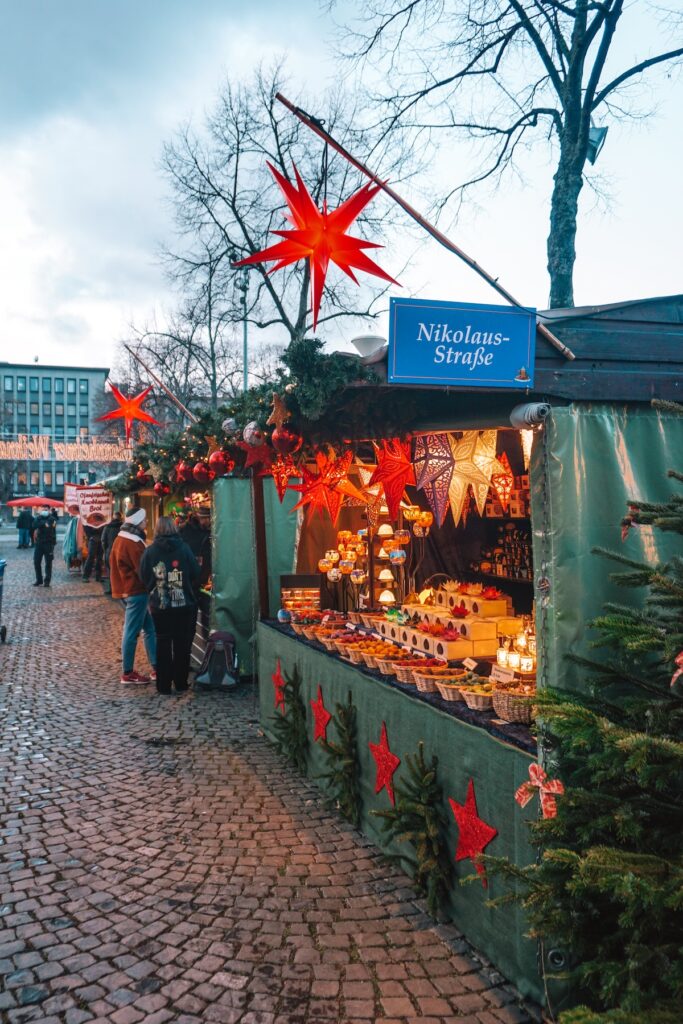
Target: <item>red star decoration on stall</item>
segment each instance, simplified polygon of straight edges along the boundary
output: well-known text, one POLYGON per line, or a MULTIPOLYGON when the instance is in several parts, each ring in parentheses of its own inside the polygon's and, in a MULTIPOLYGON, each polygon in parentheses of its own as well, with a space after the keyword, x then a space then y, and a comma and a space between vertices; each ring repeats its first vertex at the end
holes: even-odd
POLYGON ((282 503, 288 486, 289 478, 301 476, 301 471, 298 469, 291 456, 284 457, 279 453, 274 462, 270 467, 263 470, 261 475, 272 475, 278 495, 280 503, 282 503))
POLYGON ((449 797, 449 802, 459 830, 458 841, 455 856, 455 862, 468 858, 473 860, 477 872, 481 877, 483 886, 487 887, 486 875, 484 866, 478 862, 477 858, 499 832, 478 816, 473 779, 469 779, 465 804, 460 804, 449 797))
POLYGON ((318 209, 294 164, 296 184, 292 183, 271 164, 267 163, 285 198, 289 209, 287 217, 295 230, 275 231, 283 240, 234 264, 238 267, 272 261, 276 261, 269 274, 301 259, 309 260, 314 330, 316 328, 326 276, 330 263, 334 263, 357 284, 354 268, 371 274, 391 283, 398 284, 364 253, 363 249, 382 248, 377 244, 348 235, 347 230, 381 187, 369 181, 334 211, 329 211, 324 200, 322 211, 318 209))
POLYGON ((238 443, 238 447, 246 452, 245 469, 255 466, 263 466, 268 470, 273 460, 274 453, 271 447, 265 442, 260 445, 252 446, 243 441, 238 443))
POLYGON ((285 714, 285 699, 284 690, 286 683, 281 671, 280 659, 278 659, 275 673, 271 677, 273 682, 275 694, 275 709, 281 708, 281 714, 285 714))
POLYGON ((381 448, 375 444, 377 465, 370 482, 370 486, 381 482, 384 492, 389 515, 392 520, 397 520, 401 500, 407 485, 415 485, 415 476, 411 458, 410 443, 404 442, 397 438, 383 439, 381 448))
POLYGON ((327 511, 333 523, 336 523, 344 495, 361 501, 364 495, 346 478, 353 458, 353 453, 349 450, 338 458, 332 453, 317 452, 315 458, 319 473, 313 473, 304 465, 301 469, 303 480, 301 485, 292 485, 290 489, 302 492, 302 497, 292 510, 308 506, 308 513, 311 517, 316 510, 322 516, 323 510, 327 511))
POLYGON ((310 700, 310 704, 313 711, 314 719, 314 741, 322 740, 327 741, 326 730, 328 725, 332 718, 331 714, 324 706, 321 686, 319 685, 317 691, 317 701, 310 700))
POLYGON ((111 392, 119 407, 97 418, 97 422, 123 418, 125 425, 126 442, 130 442, 133 422, 136 420, 156 425, 160 425, 157 420, 140 407, 153 388, 148 387, 132 398, 126 396, 113 384, 109 382, 111 392))
POLYGON ((393 788, 393 775, 402 761, 389 749, 386 725, 383 721, 379 744, 368 743, 369 748, 376 763, 376 774, 375 793, 379 793, 385 787, 391 803, 395 806, 395 798, 393 788))

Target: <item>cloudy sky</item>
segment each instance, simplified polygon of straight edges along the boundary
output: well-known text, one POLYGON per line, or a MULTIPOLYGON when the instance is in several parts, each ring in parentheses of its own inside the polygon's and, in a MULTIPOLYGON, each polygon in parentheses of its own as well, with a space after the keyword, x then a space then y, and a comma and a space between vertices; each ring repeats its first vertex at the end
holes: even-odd
MULTIPOLYGON (((318 0, 19 0, 0 0, 0 355, 1 359, 107 364, 130 322, 142 323, 174 301, 156 258, 161 243, 172 238, 171 217, 158 164, 162 143, 188 117, 199 123, 226 75, 247 77, 257 61, 287 52, 291 70, 304 88, 332 81, 337 72, 327 49, 332 34, 330 20, 318 0)), ((596 208, 588 192, 583 198, 575 301, 587 304, 683 291, 680 274, 681 205, 680 200, 681 122, 683 91, 680 78, 658 77, 658 114, 643 125, 612 128, 598 165, 615 197, 609 211, 596 208)), ((549 294, 544 255, 551 168, 542 149, 528 158, 526 184, 510 181, 500 193, 464 208, 452 235, 526 304, 544 308, 549 294)), ((497 301, 475 275, 433 245, 423 246, 402 292, 430 298, 497 301)), ((641 40, 651 27, 640 0, 630 23, 622 32, 615 58, 623 63, 642 53, 641 40)), ((440 169, 458 167, 458 150, 444 146, 440 169)), ((404 255, 385 253, 381 261, 388 269, 404 255)))

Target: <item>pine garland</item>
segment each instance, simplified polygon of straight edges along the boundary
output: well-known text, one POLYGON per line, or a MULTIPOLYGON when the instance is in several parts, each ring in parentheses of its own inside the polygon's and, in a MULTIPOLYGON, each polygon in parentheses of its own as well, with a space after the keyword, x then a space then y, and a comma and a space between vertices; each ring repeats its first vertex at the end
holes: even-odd
POLYGON ((393 809, 371 812, 383 820, 382 830, 392 840, 411 844, 414 852, 398 854, 393 859, 406 864, 409 873, 413 876, 417 891, 426 897, 429 913, 437 918, 442 903, 448 892, 452 871, 445 835, 446 821, 443 809, 443 795, 437 772, 438 760, 434 755, 429 765, 425 762, 424 745, 420 740, 416 755, 408 755, 406 761, 408 770, 406 776, 395 784, 396 805, 393 809))
POLYGON ((321 745, 327 759, 328 769, 318 777, 327 783, 331 800, 344 818, 352 824, 355 828, 359 828, 362 806, 360 788, 360 768, 357 744, 357 712, 352 700, 352 694, 349 690, 346 704, 337 703, 330 724, 335 726, 338 738, 336 742, 325 740, 321 745))
POLYGON ((277 751, 286 758, 293 767, 303 775, 306 771, 309 744, 307 730, 305 705, 301 695, 301 679, 298 666, 294 666, 290 677, 283 673, 284 683, 282 688, 285 704, 285 713, 276 712, 271 719, 277 751))

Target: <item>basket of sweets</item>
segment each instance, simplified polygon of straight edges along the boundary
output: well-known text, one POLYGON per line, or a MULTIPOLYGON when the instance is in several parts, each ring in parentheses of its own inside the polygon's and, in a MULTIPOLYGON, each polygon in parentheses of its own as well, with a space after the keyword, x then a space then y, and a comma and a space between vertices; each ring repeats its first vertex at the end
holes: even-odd
POLYGON ((481 677, 477 676, 473 673, 467 673, 463 681, 462 687, 463 698, 470 709, 480 711, 488 711, 492 709, 493 705, 493 684, 481 677))
POLYGON ((304 630, 305 626, 299 622, 291 621, 290 624, 290 628, 298 635, 302 635, 304 630))
POLYGON ((355 664, 364 664, 365 662, 364 653, 358 645, 349 645, 346 650, 346 656, 355 664))
POLYGON ((495 689, 492 696, 493 709, 499 719, 513 723, 530 724, 533 719, 533 709, 530 699, 533 695, 533 688, 528 688, 524 690, 495 689))
POLYGON ((462 676, 455 676, 451 678, 442 679, 437 679, 436 685, 439 693, 443 699, 449 702, 464 702, 464 697, 462 691, 462 676))

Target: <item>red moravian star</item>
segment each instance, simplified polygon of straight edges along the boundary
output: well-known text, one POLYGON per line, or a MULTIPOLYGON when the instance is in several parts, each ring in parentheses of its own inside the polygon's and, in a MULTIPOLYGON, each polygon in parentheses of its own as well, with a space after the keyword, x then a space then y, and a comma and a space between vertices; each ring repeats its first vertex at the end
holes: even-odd
POLYGON ((109 385, 113 396, 119 407, 97 418, 98 421, 112 420, 118 418, 123 418, 125 425, 126 441, 130 443, 133 422, 136 420, 153 424, 160 425, 158 421, 140 407, 153 388, 148 387, 134 397, 126 397, 111 381, 109 385))
POLYGON ((330 263, 334 263, 358 285, 354 270, 360 270, 394 284, 399 284, 362 251, 383 246, 347 234, 347 230, 381 187, 369 181, 334 210, 330 212, 324 200, 322 211, 318 209, 294 164, 296 184, 292 183, 268 161, 268 166, 285 197, 289 210, 286 218, 293 224, 293 230, 275 231, 283 240, 232 265, 239 267, 265 262, 276 261, 269 274, 305 258, 309 260, 313 316, 313 328, 316 329, 326 276, 330 263))

